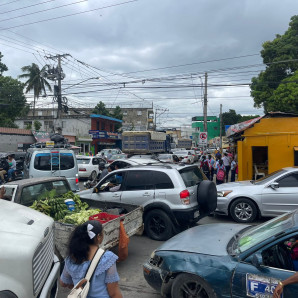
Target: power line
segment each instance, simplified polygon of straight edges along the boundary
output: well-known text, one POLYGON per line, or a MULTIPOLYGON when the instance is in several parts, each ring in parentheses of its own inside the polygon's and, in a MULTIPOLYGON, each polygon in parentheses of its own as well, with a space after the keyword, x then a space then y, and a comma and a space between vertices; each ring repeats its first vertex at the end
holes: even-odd
MULTIPOLYGON (((41 20, 29 23, 27 23, 19 25, 3 28, 0 28, 0 30, 7 30, 20 27, 26 26, 43 22, 60 19, 73 16, 91 12, 95 11, 109 8, 127 4, 138 1, 140 0, 132 0, 124 2, 123 2, 106 6, 89 10, 75 13, 70 14, 52 18, 41 20)), ((54 0, 50 0, 49 2, 52 1, 56 1, 54 0)))
POLYGON ((0 4, 0 6, 9 5, 9 4, 21 1, 24 1, 22 0, 16 0, 2 4, 0 4))
POLYGON ((74 2, 67 4, 66 4, 59 6, 54 7, 42 10, 41 10, 34 12, 29 13, 17 16, 8 18, 6 19, 1 19, 0 22, 9 21, 13 19, 16 19, 22 17, 31 15, 52 10, 58 9, 64 7, 78 4, 84 2, 89 1, 87 0, 82 0, 80 1, 74 2))
MULTIPOLYGON (((20 10, 32 7, 39 5, 45 4, 50 2, 57 1, 55 0, 50 0, 46 1, 38 3, 23 7, 14 9, 12 10, 7 11, 3 12, 0 13, 0 14, 4 14, 20 10)), ((15 2, 14 0, 13 2, 15 2)))

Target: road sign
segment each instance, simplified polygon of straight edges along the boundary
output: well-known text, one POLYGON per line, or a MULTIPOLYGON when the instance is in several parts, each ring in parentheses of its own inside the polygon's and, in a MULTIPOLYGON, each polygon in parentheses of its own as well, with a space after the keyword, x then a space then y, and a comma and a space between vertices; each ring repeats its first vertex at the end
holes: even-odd
POLYGON ((200 132, 199 135, 199 145, 207 145, 207 132, 200 132))

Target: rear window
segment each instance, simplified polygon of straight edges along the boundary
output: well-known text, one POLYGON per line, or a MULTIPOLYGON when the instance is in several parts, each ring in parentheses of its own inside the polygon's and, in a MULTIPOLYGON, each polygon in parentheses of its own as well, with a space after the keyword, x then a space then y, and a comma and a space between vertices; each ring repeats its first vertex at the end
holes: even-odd
POLYGON ((36 154, 34 161, 34 168, 38 170, 45 171, 49 171, 54 170, 52 171, 61 170, 68 170, 74 168, 75 164, 73 154, 71 153, 61 153, 57 152, 59 153, 40 153, 36 154))
POLYGON ((70 187, 66 181, 55 181, 51 182, 45 182, 29 186, 24 187, 22 191, 20 200, 22 205, 28 206, 32 205, 35 200, 45 199, 48 195, 50 190, 51 191, 55 190, 55 196, 59 196, 64 194, 70 191, 70 187))
POLYGON ((89 164, 90 163, 90 159, 85 159, 87 158, 83 159, 78 159, 77 157, 77 163, 78 165, 83 164, 89 164))
POLYGON ((189 167, 179 171, 180 174, 184 182, 186 187, 189 187, 197 185, 202 181, 204 180, 203 176, 201 172, 198 167, 189 167))

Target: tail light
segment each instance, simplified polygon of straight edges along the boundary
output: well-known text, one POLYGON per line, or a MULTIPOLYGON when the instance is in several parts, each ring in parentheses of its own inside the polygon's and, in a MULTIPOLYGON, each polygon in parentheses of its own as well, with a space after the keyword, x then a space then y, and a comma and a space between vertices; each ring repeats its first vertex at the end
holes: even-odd
POLYGON ((86 171, 86 168, 79 168, 79 171, 86 171))
POLYGON ((76 175, 76 178, 75 181, 77 185, 79 182, 79 178, 77 173, 76 175))
POLYGON ((180 192, 180 197, 182 204, 187 205, 191 204, 190 203, 190 194, 188 190, 184 190, 180 192))

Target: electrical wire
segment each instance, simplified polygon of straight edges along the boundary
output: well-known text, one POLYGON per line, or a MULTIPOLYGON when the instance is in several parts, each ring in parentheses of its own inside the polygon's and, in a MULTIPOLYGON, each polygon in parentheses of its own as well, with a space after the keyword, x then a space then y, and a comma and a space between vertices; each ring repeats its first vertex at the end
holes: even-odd
MULTIPOLYGON (((42 20, 37 21, 23 24, 13 26, 2 28, 0 28, 0 30, 8 30, 10 29, 22 27, 34 24, 60 19, 82 14, 91 12, 105 9, 118 6, 125 5, 130 3, 140 1, 138 0, 131 0, 129 1, 123 2, 106 6, 89 10, 75 13, 70 14, 56 17, 42 20)), ((56 1, 54 0, 49 0, 52 1, 56 1)))

